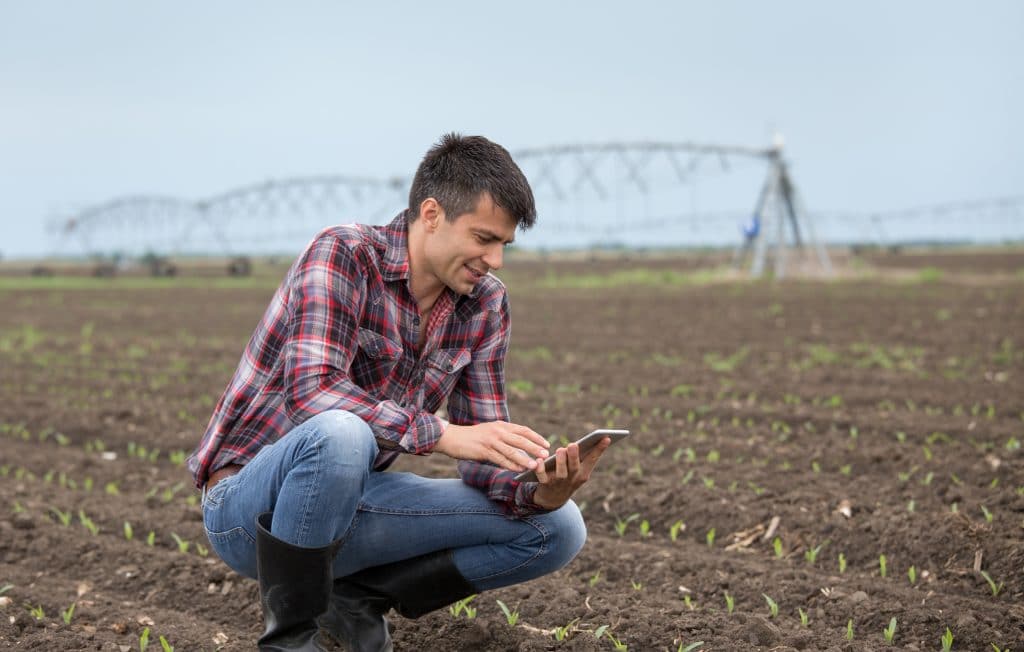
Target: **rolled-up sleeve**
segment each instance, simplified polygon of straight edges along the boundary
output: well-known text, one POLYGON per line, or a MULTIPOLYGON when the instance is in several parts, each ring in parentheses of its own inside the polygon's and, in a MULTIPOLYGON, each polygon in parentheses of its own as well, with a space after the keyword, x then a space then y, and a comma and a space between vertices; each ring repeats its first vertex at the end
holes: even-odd
MULTIPOLYGON (((505 384, 504 363, 510 342, 511 326, 507 295, 503 293, 499 309, 488 312, 486 330, 472 356, 472 361, 467 367, 449 398, 448 411, 453 424, 466 425, 496 421, 509 421, 505 384)), ((520 482, 513 479, 517 474, 490 463, 467 460, 461 460, 458 465, 460 475, 464 482, 483 491, 492 500, 501 504, 510 516, 521 516, 547 511, 533 502, 537 482, 520 482)))

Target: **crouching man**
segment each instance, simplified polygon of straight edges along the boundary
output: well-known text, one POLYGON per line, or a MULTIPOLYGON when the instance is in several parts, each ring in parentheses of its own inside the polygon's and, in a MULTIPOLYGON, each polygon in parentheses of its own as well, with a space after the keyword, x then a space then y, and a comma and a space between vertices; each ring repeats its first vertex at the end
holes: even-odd
POLYGON ((320 232, 289 270, 247 346, 189 466, 203 492, 204 525, 214 551, 235 571, 258 580, 265 630, 258 643, 261 650, 322 650, 322 631, 354 650, 392 650, 385 614, 391 609, 412 619, 475 593, 531 580, 564 567, 580 551, 587 534, 579 510, 569 497, 587 481, 609 439, 581 458, 575 445, 557 449, 557 470, 547 474, 540 462, 550 453, 547 441, 532 429, 509 421, 503 367, 509 344, 510 318, 505 286, 489 273, 502 267, 504 247, 534 223, 536 213, 531 187, 506 150, 484 138, 449 134, 427 152, 416 173, 407 208, 386 226, 344 225, 320 232), (427 455, 438 452, 457 460, 461 479, 433 479, 385 470, 401 454, 427 455), (539 482, 516 482, 515 474, 535 468, 539 482), (447 398, 449 423, 434 414, 447 398))

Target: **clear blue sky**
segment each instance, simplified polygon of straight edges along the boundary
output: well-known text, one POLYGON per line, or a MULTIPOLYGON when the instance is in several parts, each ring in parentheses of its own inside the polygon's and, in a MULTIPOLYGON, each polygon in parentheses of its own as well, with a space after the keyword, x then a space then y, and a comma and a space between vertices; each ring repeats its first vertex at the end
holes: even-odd
MULTIPOLYGON (((51 246, 42 226, 53 213, 127 194, 144 192, 199 197, 258 180, 308 174, 410 174, 427 147, 445 130, 481 133, 513 149, 551 144, 637 139, 767 145, 775 128, 785 135, 787 151, 810 209, 871 210, 1024 193, 1024 2, 774 2, 523 2, 499 5, 475 2, 70 2, 1 0, 0 7, 0 249, 5 256, 45 253, 51 246)), ((739 206, 752 202, 746 190, 739 206)))

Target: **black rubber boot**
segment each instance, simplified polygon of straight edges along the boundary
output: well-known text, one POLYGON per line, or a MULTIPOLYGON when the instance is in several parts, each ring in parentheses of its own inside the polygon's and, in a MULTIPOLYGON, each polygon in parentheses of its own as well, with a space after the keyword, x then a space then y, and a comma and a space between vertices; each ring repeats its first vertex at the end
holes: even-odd
POLYGON ((265 624, 265 631, 258 641, 259 650, 266 652, 321 652, 325 649, 318 639, 319 628, 316 619, 327 610, 332 588, 332 562, 338 547, 338 541, 322 548, 302 548, 278 539, 271 534, 272 512, 265 512, 256 518, 256 543, 258 579, 261 603, 265 624))
POLYGON ((416 618, 476 593, 475 589, 461 574, 453 562, 451 550, 444 550, 409 559, 366 569, 349 576, 335 580, 328 610, 319 620, 320 626, 352 652, 392 652, 392 643, 385 614, 392 608, 406 618, 416 618))

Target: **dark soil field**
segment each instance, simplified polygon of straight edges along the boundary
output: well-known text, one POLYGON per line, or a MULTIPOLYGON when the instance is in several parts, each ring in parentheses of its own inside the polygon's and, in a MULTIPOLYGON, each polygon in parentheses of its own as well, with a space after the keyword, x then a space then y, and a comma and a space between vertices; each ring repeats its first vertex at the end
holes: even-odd
MULTIPOLYGON (((560 441, 599 427, 630 428, 634 437, 610 450, 592 480, 577 496, 589 526, 589 542, 571 566, 541 580, 475 597, 475 618, 442 610, 416 621, 392 618, 398 650, 838 650, 888 650, 885 630, 895 618, 892 649, 939 650, 948 628, 952 650, 1024 651, 1024 254, 1003 251, 991 258, 982 253, 861 261, 858 273, 833 281, 750 282, 695 270, 688 260, 513 261, 503 273, 512 297, 513 347, 507 367, 512 418, 560 441), (511 626, 496 601, 519 614, 511 626)), ((279 268, 248 279, 2 279, 0 288, 0 649, 129 651, 162 649, 161 637, 176 650, 250 650, 261 630, 256 584, 235 574, 208 552, 196 492, 182 462, 197 440, 282 272, 279 268)), ((438 455, 403 459, 396 468, 453 477, 454 462, 438 455)))

